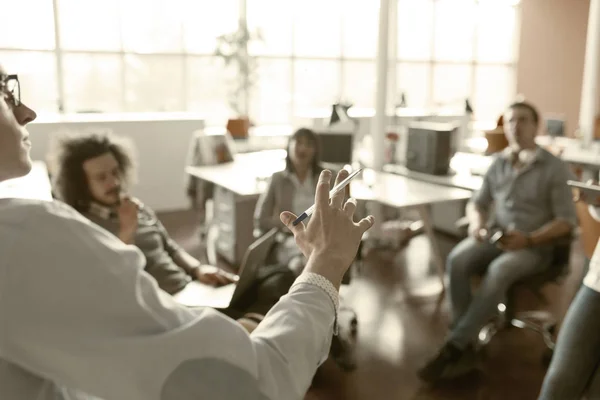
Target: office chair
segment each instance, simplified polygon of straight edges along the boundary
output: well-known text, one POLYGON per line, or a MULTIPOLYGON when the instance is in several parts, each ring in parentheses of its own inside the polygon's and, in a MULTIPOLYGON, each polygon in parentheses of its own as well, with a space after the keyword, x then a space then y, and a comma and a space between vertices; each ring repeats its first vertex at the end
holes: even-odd
POLYGON ((549 363, 555 346, 554 336, 556 332, 557 319, 551 312, 543 310, 532 310, 517 312, 515 306, 516 294, 519 289, 525 289, 531 292, 544 304, 549 304, 542 292, 543 287, 550 283, 560 284, 568 274, 570 270, 569 265, 571 250, 572 236, 558 240, 554 246, 551 265, 546 270, 518 281, 510 287, 506 295, 506 300, 498 305, 498 316, 480 330, 476 347, 480 350, 491 341, 492 337, 500 330, 511 327, 531 330, 541 335, 546 346, 542 359, 542 363, 549 363))
MULTIPOLYGON (((550 362, 555 344, 554 336, 556 332, 557 320, 550 312, 543 310, 530 310, 518 312, 515 309, 515 301, 518 290, 523 289, 529 290, 544 304, 549 303, 541 291, 546 284, 553 283, 560 284, 570 271, 569 263, 573 238, 570 234, 568 237, 557 239, 554 246, 551 265, 548 269, 539 273, 525 278, 512 285, 507 292, 505 301, 497 305, 498 312, 497 316, 480 330, 475 348, 480 352, 489 343, 495 334, 504 329, 512 327, 531 330, 541 335, 547 348, 542 357, 542 362, 546 364, 550 362)), ((468 219, 464 217, 457 221, 456 227, 465 233, 468 227, 468 219)))

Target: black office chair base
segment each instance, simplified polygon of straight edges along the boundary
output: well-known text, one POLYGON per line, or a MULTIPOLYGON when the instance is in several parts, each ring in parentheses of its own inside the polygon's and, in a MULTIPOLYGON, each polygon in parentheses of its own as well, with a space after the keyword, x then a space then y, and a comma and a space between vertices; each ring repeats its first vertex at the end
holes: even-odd
POLYGON ((556 332, 557 321, 552 314, 546 311, 532 311, 518 312, 512 318, 506 315, 506 306, 502 303, 498 305, 498 316, 492 321, 483 327, 479 332, 476 347, 478 351, 482 350, 500 330, 510 327, 514 327, 533 331, 541 335, 546 347, 542 360, 544 364, 548 364, 551 360, 555 344, 554 336, 556 332))

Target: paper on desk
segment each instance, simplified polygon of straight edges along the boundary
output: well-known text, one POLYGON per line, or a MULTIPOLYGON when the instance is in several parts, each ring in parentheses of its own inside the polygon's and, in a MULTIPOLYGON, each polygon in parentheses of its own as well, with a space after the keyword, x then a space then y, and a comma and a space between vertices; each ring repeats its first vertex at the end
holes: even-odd
POLYGON ((192 281, 181 291, 172 296, 179 303, 186 306, 224 308, 228 307, 235 290, 236 284, 230 284, 219 287, 213 287, 196 281, 192 281))

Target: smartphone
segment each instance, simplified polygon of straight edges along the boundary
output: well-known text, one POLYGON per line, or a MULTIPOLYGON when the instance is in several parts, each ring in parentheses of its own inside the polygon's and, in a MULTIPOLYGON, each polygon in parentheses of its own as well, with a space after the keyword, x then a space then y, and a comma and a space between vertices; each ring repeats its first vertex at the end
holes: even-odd
POLYGON ((568 180, 567 183, 569 186, 577 188, 584 192, 587 197, 588 195, 588 198, 595 198, 600 197, 600 186, 573 180, 568 180))
POLYGON ((489 243, 493 244, 497 244, 503 237, 504 236, 504 232, 502 231, 497 231, 490 237, 489 242, 489 243))

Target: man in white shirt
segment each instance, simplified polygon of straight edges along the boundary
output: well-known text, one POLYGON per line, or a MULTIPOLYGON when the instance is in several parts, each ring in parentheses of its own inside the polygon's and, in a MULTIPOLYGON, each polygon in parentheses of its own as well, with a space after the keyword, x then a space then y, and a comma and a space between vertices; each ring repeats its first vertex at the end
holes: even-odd
MULTIPOLYGON (((355 224, 352 220, 356 204, 352 199, 343 203, 343 194, 328 200, 330 172, 321 173, 315 198, 316 210, 308 225, 291 226, 295 216, 287 211, 280 218, 294 233, 297 243, 308 259, 306 268, 286 295, 274 306, 251 336, 236 322, 211 309, 189 309, 174 302, 143 269, 145 259, 136 247, 125 244, 63 203, 12 199, 0 199, 0 378, 0 398, 49 400, 98 398, 107 400, 266 399, 302 399, 317 368, 327 357, 332 331, 336 325, 339 284, 356 254, 361 237, 373 224, 373 217, 368 217, 355 224)), ((0 181, 25 175, 31 168, 30 143, 24 126, 37 116, 21 102, 18 78, 0 70, 0 181)), ((348 175, 341 171, 338 181, 348 175)))

